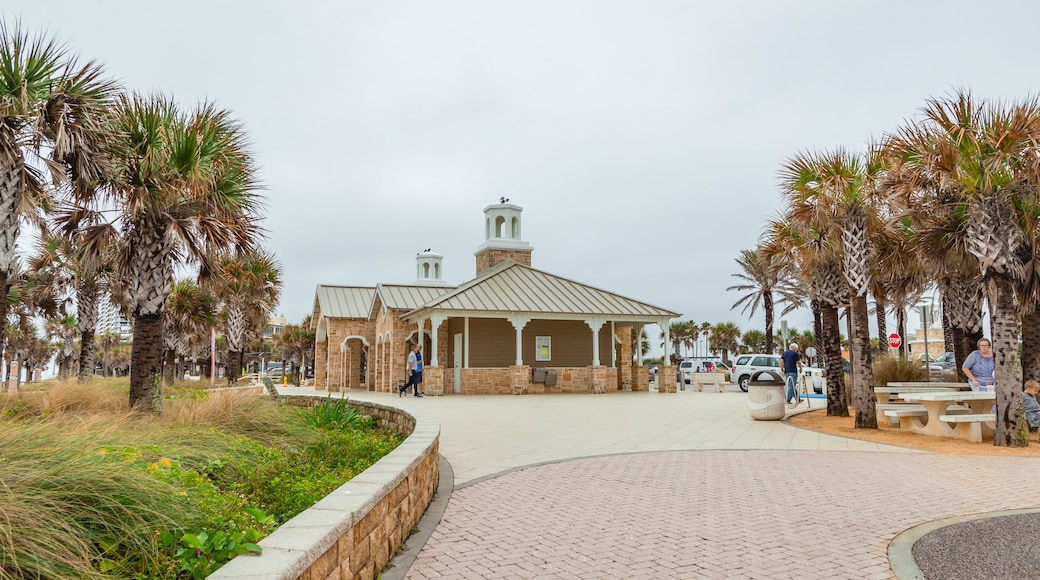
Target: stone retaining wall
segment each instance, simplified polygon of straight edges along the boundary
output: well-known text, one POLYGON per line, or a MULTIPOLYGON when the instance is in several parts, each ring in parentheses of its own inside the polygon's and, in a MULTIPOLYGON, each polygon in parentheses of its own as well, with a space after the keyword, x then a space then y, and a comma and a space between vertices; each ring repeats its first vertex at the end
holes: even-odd
MULTIPOLYGON (((249 578, 260 579, 344 580, 352 578, 371 579, 390 561, 431 502, 438 482, 439 424, 431 417, 369 402, 349 400, 348 404, 363 413, 378 417, 382 426, 409 437, 385 457, 259 542, 264 552, 259 556, 239 556, 209 577, 215 579, 249 578)), ((285 403, 312 407, 323 399, 311 396, 282 396, 285 403)))

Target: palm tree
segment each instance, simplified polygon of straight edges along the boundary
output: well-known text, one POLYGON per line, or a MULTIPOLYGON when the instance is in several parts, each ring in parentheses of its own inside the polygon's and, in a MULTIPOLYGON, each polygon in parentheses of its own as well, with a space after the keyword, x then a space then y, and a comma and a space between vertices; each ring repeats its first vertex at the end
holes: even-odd
POLYGON ((740 330, 733 322, 721 322, 712 326, 709 341, 712 351, 720 351, 723 363, 729 364, 729 352, 736 352, 738 347, 738 341, 740 337, 740 330))
POLYGON ((1021 321, 1021 312, 1015 302, 1015 292, 1023 278, 1023 257, 1027 254, 1028 217, 1037 206, 1034 170, 1038 153, 1036 143, 1040 133, 1040 103, 1035 98, 1013 106, 977 103, 970 93, 963 91, 947 99, 930 99, 924 109, 921 130, 904 130, 897 150, 910 167, 907 171, 921 182, 940 184, 935 190, 944 195, 955 210, 965 216, 964 244, 977 263, 990 315, 995 366, 997 421, 994 444, 1000 446, 1019 447, 1028 445, 1021 400, 1022 369, 1018 349, 1018 331, 1021 321))
POLYGON ((875 205, 878 197, 878 183, 884 168, 883 148, 875 145, 862 157, 841 149, 817 154, 800 154, 788 160, 780 172, 783 188, 792 203, 792 215, 805 214, 829 223, 831 232, 841 247, 842 273, 848 285, 851 302, 851 349, 853 368, 853 396, 856 428, 877 428, 873 389, 867 296, 869 290, 874 249, 870 244, 871 232, 881 230, 875 205))
POLYGON ((60 318, 53 318, 46 321, 45 328, 47 338, 51 340, 57 340, 59 345, 56 349, 58 356, 56 361, 58 365, 58 372, 57 376, 60 381, 67 381, 71 375, 76 334, 78 333, 79 324, 75 316, 66 315, 60 318))
POLYGON ((122 96, 116 111, 116 126, 120 139, 113 145, 114 181, 111 193, 120 212, 115 227, 125 235, 120 271, 129 282, 134 317, 129 406, 144 406, 159 414, 161 410, 161 388, 163 307, 173 281, 174 266, 183 263, 199 263, 203 272, 215 269, 214 259, 232 250, 242 251, 253 246, 258 236, 256 209, 258 204, 252 159, 246 153, 246 139, 240 126, 227 112, 205 103, 184 114, 169 97, 122 96))
POLYGON ((102 376, 108 377, 112 365, 111 356, 113 351, 119 346, 121 341, 118 334, 110 332, 106 332, 96 337, 97 346, 102 351, 102 376))
POLYGON ((187 352, 192 344, 197 342, 202 338, 208 338, 210 329, 214 326, 216 320, 214 296, 191 279, 181 279, 174 284, 164 306, 164 338, 166 349, 166 360, 164 364, 164 385, 171 386, 178 371, 175 356, 187 352))
POLYGON ((819 327, 818 343, 826 365, 825 375, 827 383, 827 416, 849 416, 842 360, 842 348, 839 324, 838 309, 848 303, 848 286, 841 272, 840 246, 829 232, 833 226, 826 216, 812 211, 792 212, 789 207, 786 215, 771 221, 768 225, 761 251, 782 257, 780 263, 799 279, 802 286, 807 288, 814 308, 814 324, 819 327))
POLYGON ((747 330, 741 337, 741 349, 746 352, 765 352, 766 338, 764 332, 757 330, 747 330))
POLYGON ((795 307, 804 306, 804 298, 798 294, 796 287, 789 278, 783 275, 783 269, 780 265, 778 255, 762 252, 760 248, 752 250, 742 250, 740 257, 735 260, 743 271, 732 275, 742 280, 742 283, 728 287, 727 291, 748 292, 731 306, 731 310, 743 305, 741 314, 748 313, 749 317, 753 316, 759 307, 764 311, 765 321, 766 352, 773 352, 773 335, 774 307, 785 302, 795 307))
MULTIPOLYGON (((0 21, 0 153, 0 296, 6 296, 10 288, 16 260, 16 246, 22 218, 38 223, 40 212, 50 205, 41 175, 26 162, 27 155, 38 156, 49 150, 56 159, 63 159, 82 142, 93 140, 90 134, 102 123, 104 107, 115 86, 101 78, 101 67, 92 61, 80 67, 63 45, 45 36, 29 37, 19 26, 0 21)), ((6 301, 0 299, 0 345, 3 345, 8 306, 6 301)))
POLYGON ((268 321, 269 314, 279 299, 282 285, 281 268, 271 253, 255 250, 226 257, 222 262, 212 281, 214 293, 223 304, 223 318, 226 324, 225 335, 228 345, 228 357, 227 376, 229 385, 234 385, 242 372, 242 358, 245 341, 250 330, 257 334, 263 330, 268 321))

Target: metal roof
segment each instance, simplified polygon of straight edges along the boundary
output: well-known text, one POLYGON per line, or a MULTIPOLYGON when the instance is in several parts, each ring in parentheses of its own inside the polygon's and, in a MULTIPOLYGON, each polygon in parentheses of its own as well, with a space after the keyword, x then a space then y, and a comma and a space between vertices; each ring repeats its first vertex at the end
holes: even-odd
POLYGON ((404 315, 408 318, 425 311, 520 313, 567 316, 601 316, 630 318, 640 320, 678 317, 680 314, 529 267, 513 261, 506 261, 490 269, 481 276, 451 291, 445 292, 404 315))
POLYGON ((320 285, 317 288, 315 300, 320 309, 321 316, 332 318, 368 318, 372 307, 376 291, 375 287, 355 287, 320 285))
POLYGON ((435 286, 415 285, 378 284, 376 290, 383 304, 390 309, 412 310, 445 294, 454 290, 454 287, 439 285, 435 286))

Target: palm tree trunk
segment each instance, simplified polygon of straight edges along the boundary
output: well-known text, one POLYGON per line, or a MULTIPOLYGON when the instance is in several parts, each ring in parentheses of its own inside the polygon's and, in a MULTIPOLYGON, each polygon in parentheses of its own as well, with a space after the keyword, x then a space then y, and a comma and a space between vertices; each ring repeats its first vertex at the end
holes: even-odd
POLYGON ((1022 327, 1022 363, 1023 377, 1028 377, 1035 380, 1040 379, 1040 309, 1035 306, 1023 312, 1022 327))
POLYGON ((763 306, 765 321, 766 344, 766 348, 764 352, 770 353, 774 353, 773 325, 774 319, 774 307, 772 293, 767 291, 763 296, 763 306))
POLYGON ((872 360, 870 351, 869 332, 869 319, 866 294, 852 297, 850 341, 850 353, 852 353, 853 389, 853 397, 855 412, 855 428, 877 429, 877 423, 871 364, 872 360))
POLYGON ((948 316, 946 300, 944 295, 940 295, 941 306, 942 314, 941 319, 943 330, 945 352, 954 352, 954 341, 953 326, 950 321, 950 317, 948 316))
POLYGON ((95 340, 95 331, 92 329, 86 329, 81 332, 81 342, 80 363, 78 377, 78 383, 91 383, 94 372, 97 352, 95 340))
POLYGON ((819 345, 826 364, 825 372, 827 387, 827 415, 845 417, 849 415, 846 401, 844 373, 842 362, 839 328, 838 310, 832 306, 828 305, 821 301, 819 307, 821 326, 819 345))
POLYGON ((908 338, 906 332, 906 312, 904 307, 902 306, 896 309, 896 316, 897 332, 900 336, 902 340, 898 351, 899 359, 906 360, 908 356, 908 338))
POLYGON ((887 305, 884 300, 875 298, 875 308, 876 320, 878 328, 879 348, 879 354, 887 356, 891 350, 888 344, 888 339, 887 324, 886 317, 887 305))
POLYGON ((161 377, 162 361, 162 331, 163 321, 161 313, 135 316, 133 330, 133 346, 131 354, 130 385, 130 396, 129 403, 131 408, 141 407, 157 414, 162 413, 162 394, 161 377))
POLYGON ((226 370, 228 382, 228 386, 237 386, 237 380, 241 374, 243 354, 241 351, 229 351, 228 356, 228 362, 226 370))
POLYGON ((163 384, 166 386, 173 386, 175 378, 175 357, 176 353, 175 349, 164 349, 163 353, 164 357, 163 370, 163 384))
POLYGON ((1016 306, 1012 283, 1001 276, 987 276, 984 281, 991 318, 997 420, 994 437, 994 445, 1004 447, 1028 447, 1028 429, 1024 417, 1022 394, 1022 369, 1018 348, 1018 338, 1020 327, 1019 312, 1016 306))

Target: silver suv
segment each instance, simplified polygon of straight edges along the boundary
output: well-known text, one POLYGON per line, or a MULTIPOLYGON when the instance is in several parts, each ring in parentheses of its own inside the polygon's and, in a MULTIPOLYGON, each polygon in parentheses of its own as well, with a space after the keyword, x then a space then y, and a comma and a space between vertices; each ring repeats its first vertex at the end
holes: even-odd
POLYGON ((739 355, 736 359, 734 363, 733 369, 730 374, 731 381, 737 384, 742 391, 746 392, 748 389, 748 384, 752 376, 756 373, 764 370, 771 371, 777 378, 782 379, 783 375, 781 368, 782 363, 780 355, 760 353, 758 354, 751 354, 739 355))

